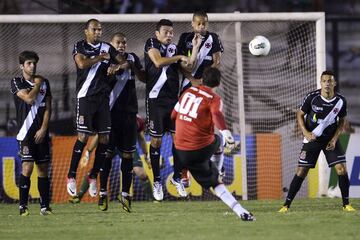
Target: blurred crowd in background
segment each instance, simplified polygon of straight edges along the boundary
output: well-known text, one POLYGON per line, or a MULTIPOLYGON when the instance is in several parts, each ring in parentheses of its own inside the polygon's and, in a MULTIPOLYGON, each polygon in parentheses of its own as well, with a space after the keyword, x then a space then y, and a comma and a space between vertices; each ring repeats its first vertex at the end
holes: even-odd
POLYGON ((323 11, 329 14, 360 14, 360 0, 345 0, 341 1, 335 0, 245 0, 199 0, 195 1, 173 0, 0 0, 0 14, 6 14, 51 13, 70 14, 93 13, 107 13, 111 14, 122 13, 190 13, 196 10, 201 9, 207 12, 232 12, 236 11, 245 12, 302 12, 323 11))

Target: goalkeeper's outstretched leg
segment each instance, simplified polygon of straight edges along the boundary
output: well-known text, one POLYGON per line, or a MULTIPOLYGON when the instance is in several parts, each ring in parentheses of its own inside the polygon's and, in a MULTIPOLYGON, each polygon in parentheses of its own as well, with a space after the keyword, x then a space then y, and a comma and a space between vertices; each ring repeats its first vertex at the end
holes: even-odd
POLYGON ((219 86, 221 77, 220 71, 215 68, 207 68, 203 74, 203 85, 187 89, 181 96, 172 113, 172 119, 174 119, 176 124, 175 140, 175 144, 177 155, 183 167, 189 170, 194 178, 203 188, 207 189, 211 187, 214 189, 216 195, 228 206, 233 210, 238 217, 245 221, 254 221, 255 217, 238 202, 227 189, 219 178, 219 164, 222 165, 223 159, 219 158, 219 162, 216 166, 210 159, 218 150, 220 146, 224 146, 231 151, 235 146, 235 142, 231 132, 227 129, 224 116, 222 112, 222 99, 211 89, 219 86), (214 134, 214 127, 218 128, 223 138, 221 141, 220 136, 214 134))

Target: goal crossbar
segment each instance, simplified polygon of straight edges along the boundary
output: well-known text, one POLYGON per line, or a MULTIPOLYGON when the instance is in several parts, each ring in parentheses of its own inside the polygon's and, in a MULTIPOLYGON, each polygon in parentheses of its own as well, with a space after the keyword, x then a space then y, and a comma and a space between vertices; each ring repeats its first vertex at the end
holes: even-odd
MULTIPOLYGON (((184 14, 108 14, 86 14, 74 15, 70 14, 58 15, 2 15, 0 19, 0 23, 40 23, 44 22, 49 23, 68 23, 85 22, 89 19, 96 18, 103 22, 157 22, 158 20, 163 18, 170 19, 177 22, 187 22, 192 18, 192 14, 186 13, 184 14)), ((234 22, 239 21, 284 21, 288 20, 301 21, 314 21, 322 19, 326 16, 323 12, 318 12, 296 13, 212 13, 208 14, 210 21, 234 22)))

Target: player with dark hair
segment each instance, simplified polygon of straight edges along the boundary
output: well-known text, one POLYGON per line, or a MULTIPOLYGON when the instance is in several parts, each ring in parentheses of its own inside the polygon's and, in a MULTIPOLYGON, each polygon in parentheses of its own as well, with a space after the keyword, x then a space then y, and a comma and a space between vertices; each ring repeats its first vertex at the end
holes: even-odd
MULTIPOLYGON (((178 44, 179 53, 187 56, 191 56, 193 54, 192 49, 192 40, 197 34, 201 39, 201 44, 198 51, 196 58, 196 62, 190 72, 183 70, 183 74, 184 76, 181 87, 182 91, 184 91, 192 85, 196 86, 201 83, 202 74, 205 68, 210 67, 220 68, 221 53, 224 51, 222 44, 217 34, 209 31, 208 30, 209 23, 207 13, 203 11, 196 11, 193 15, 191 24, 193 31, 184 33, 180 36, 178 44)), ((212 161, 214 161, 218 167, 219 171, 221 172, 222 165, 223 161, 222 154, 222 147, 217 152, 212 158, 212 161)), ((189 176, 186 170, 183 170, 182 175, 182 181, 185 186, 190 186, 190 181, 189 176)))
POLYGON ((219 178, 219 173, 216 166, 210 159, 213 154, 217 151, 220 145, 222 145, 230 149, 235 148, 235 142, 231 133, 227 128, 222 111, 222 99, 212 89, 219 86, 221 77, 220 71, 216 68, 206 68, 203 74, 203 85, 196 87, 191 87, 184 92, 180 98, 173 111, 171 116, 176 122, 175 145, 178 157, 184 167, 189 170, 193 177, 202 187, 207 189, 212 187, 216 195, 235 212, 238 217, 245 221, 254 221, 255 217, 238 203, 219 178), (214 134, 214 126, 220 130, 222 137, 214 134))
POLYGON ((67 192, 73 197, 77 195, 76 186, 76 173, 81 156, 88 139, 89 134, 96 132, 99 134, 99 143, 96 151, 94 165, 88 177, 89 185, 89 194, 93 197, 97 196, 96 178, 105 158, 111 128, 110 111, 109 105, 110 81, 108 75, 115 74, 125 62, 124 57, 119 54, 114 47, 107 43, 100 40, 102 33, 101 23, 96 19, 89 19, 85 25, 84 33, 86 38, 76 43, 73 50, 73 55, 77 70, 77 77, 76 86, 77 96, 76 119, 78 137, 74 145, 72 157, 67 179, 67 192))
MULTIPOLYGON (((159 162, 162 137, 165 132, 170 132, 174 135, 175 129, 174 123, 170 118, 172 110, 178 100, 179 90, 179 82, 178 71, 180 66, 184 68, 192 68, 195 61, 195 55, 190 58, 183 55, 177 55, 177 46, 171 42, 174 35, 173 24, 170 20, 162 19, 156 25, 155 38, 150 38, 146 41, 145 48, 145 70, 147 75, 146 90, 146 99, 148 127, 151 138, 150 151, 150 157, 154 178, 153 191, 154 199, 158 201, 163 201, 163 193, 160 172, 160 166, 159 162)), ((179 163, 173 147, 174 167, 174 173, 171 182, 176 188, 181 197, 187 197, 186 191, 180 180, 181 174, 181 167, 179 163)), ((193 51, 196 53, 200 42, 198 37, 193 37, 193 44, 194 46, 193 51)))
POLYGON ((283 213, 288 211, 292 202, 295 197, 308 173, 309 169, 315 167, 320 151, 324 152, 329 167, 334 167, 338 176, 339 182, 339 187, 341 191, 343 206, 343 210, 349 212, 356 211, 349 203, 349 190, 350 184, 347 172, 345 155, 339 144, 338 139, 343 129, 346 120, 347 108, 346 99, 341 95, 335 91, 336 82, 334 78, 334 74, 330 71, 324 71, 321 76, 320 82, 321 88, 307 94, 300 108, 297 112, 297 121, 304 136, 302 148, 299 157, 296 173, 292 180, 287 197, 283 206, 278 212, 283 213))
POLYGON ((212 32, 208 32, 208 27, 209 23, 207 14, 203 11, 194 12, 191 24, 194 32, 188 32, 182 33, 179 39, 178 46, 179 54, 182 54, 186 56, 190 56, 193 54, 192 49, 192 40, 196 34, 201 38, 201 44, 198 51, 196 58, 196 63, 191 71, 191 74, 185 74, 181 87, 183 91, 190 87, 192 83, 198 86, 202 77, 202 74, 205 68, 210 67, 220 68, 221 54, 224 50, 221 42, 217 34, 212 32))
POLYGON ((131 211, 130 186, 131 186, 134 154, 136 150, 137 132, 137 119, 136 115, 138 111, 137 97, 135 83, 135 75, 140 81, 145 82, 145 73, 138 57, 135 53, 126 53, 127 39, 123 33, 117 33, 112 36, 111 42, 112 46, 127 60, 127 65, 116 72, 112 82, 112 90, 110 94, 110 103, 112 127, 110 135, 110 142, 105 163, 102 167, 100 173, 100 189, 99 208, 104 212, 107 208, 107 184, 115 149, 119 151, 122 159, 121 163, 122 191, 118 198, 123 205, 123 209, 129 212, 131 211))
POLYGON ((22 70, 22 76, 14 78, 11 82, 11 91, 14 96, 14 101, 17 114, 17 123, 20 129, 16 137, 19 144, 22 167, 19 183, 19 194, 20 198, 19 207, 21 216, 26 216, 30 214, 27 207, 30 187, 31 183, 30 179, 34 166, 36 162, 38 175, 38 188, 40 195, 40 215, 49 215, 53 213, 50 207, 50 184, 48 176, 48 172, 50 157, 50 140, 48 127, 51 113, 51 99, 52 99, 49 81, 40 76, 36 75, 36 70, 39 59, 37 53, 30 51, 22 51, 19 56, 20 69, 22 70))
MULTIPOLYGON (((120 152, 121 160, 122 191, 118 198, 123 205, 124 210, 131 212, 130 188, 132 180, 134 153, 136 149, 137 131, 137 117, 138 107, 135 83, 135 74, 140 81, 145 82, 145 73, 138 57, 135 53, 126 53, 127 41, 126 37, 123 33, 119 32, 113 35, 110 43, 123 57, 127 62, 125 65, 124 63, 111 79, 111 83, 112 89, 110 95, 110 99, 111 123, 112 121, 109 146, 107 150, 107 155, 103 164, 100 170, 100 195, 98 205, 100 210, 106 211, 108 207, 108 198, 107 185, 113 157, 116 154, 116 150, 120 152)), ((90 147, 95 148, 98 144, 98 136, 93 141, 90 147)), ((81 185, 87 187, 86 183, 81 185)))

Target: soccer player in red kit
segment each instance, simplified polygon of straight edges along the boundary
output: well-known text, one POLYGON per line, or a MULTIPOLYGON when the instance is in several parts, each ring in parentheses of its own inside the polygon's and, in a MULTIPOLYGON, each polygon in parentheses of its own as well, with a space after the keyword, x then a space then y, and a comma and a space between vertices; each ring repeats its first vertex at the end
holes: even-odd
POLYGON ((218 69, 210 67, 205 70, 203 74, 203 85, 196 87, 191 87, 184 92, 177 103, 172 113, 172 117, 175 121, 176 129, 174 143, 180 161, 186 169, 188 169, 194 178, 202 187, 207 189, 212 187, 216 195, 235 212, 238 217, 245 221, 254 221, 255 217, 238 203, 219 178, 219 173, 214 163, 210 161, 211 156, 216 152, 221 144, 230 149, 235 147, 235 143, 231 133, 227 128, 222 111, 222 100, 212 89, 219 86, 221 75, 218 69), (220 130, 222 137, 214 134, 214 126, 220 130))

